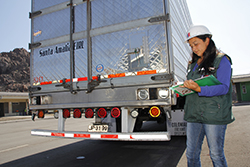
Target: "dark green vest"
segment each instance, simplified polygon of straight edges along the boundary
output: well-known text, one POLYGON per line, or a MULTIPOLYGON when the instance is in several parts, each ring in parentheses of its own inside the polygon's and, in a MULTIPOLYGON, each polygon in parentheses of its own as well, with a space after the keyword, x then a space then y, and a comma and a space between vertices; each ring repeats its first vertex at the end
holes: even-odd
MULTIPOLYGON (((208 124, 218 124, 216 125, 228 124, 234 121, 234 118, 232 114, 232 84, 230 84, 229 92, 225 95, 209 97, 203 97, 198 95, 198 93, 190 94, 192 95, 187 95, 184 108, 185 113, 184 118, 186 121, 191 122, 201 123, 208 124)), ((194 63, 189 65, 187 79, 193 79, 193 80, 201 77, 201 74, 199 72, 199 68, 196 68, 195 72, 193 69, 197 62, 194 63)), ((217 76, 217 70, 221 60, 224 55, 219 53, 214 61, 214 66, 215 68, 212 75, 217 76)), ((226 55, 228 58, 231 64, 231 58, 226 55)))

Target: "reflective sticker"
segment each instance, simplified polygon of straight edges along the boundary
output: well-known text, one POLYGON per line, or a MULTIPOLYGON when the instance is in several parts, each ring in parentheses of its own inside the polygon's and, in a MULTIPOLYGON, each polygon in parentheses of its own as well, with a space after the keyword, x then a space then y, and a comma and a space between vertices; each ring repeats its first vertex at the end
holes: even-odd
POLYGON ((104 66, 102 64, 98 64, 96 67, 96 71, 98 72, 102 72, 104 70, 104 66))
POLYGON ((37 30, 33 33, 33 37, 34 35, 36 37, 41 35, 42 31, 41 30, 37 30))

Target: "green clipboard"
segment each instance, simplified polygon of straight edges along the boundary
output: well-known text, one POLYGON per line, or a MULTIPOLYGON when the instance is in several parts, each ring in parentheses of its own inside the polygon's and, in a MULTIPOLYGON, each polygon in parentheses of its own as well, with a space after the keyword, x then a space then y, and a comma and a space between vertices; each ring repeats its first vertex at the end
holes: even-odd
MULTIPOLYGON (((216 79, 213 75, 208 75, 210 76, 207 76, 193 80, 200 86, 208 86, 219 85, 222 83, 216 79)), ((181 85, 178 85, 170 87, 170 89, 171 89, 175 92, 182 96, 184 96, 195 93, 196 92, 192 90, 184 87, 185 88, 179 87, 184 84, 179 84, 181 85)))

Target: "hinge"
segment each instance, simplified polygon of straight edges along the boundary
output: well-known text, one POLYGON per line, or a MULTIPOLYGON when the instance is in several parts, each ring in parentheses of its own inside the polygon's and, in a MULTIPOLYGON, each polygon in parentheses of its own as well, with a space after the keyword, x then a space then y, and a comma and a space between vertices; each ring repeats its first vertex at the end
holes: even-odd
POLYGON ((107 80, 102 80, 100 77, 100 75, 97 75, 98 79, 96 80, 91 80, 88 84, 88 88, 86 92, 87 94, 92 92, 95 88, 95 87, 100 86, 98 85, 102 82, 107 82, 107 80))
POLYGON ((76 6, 76 4, 72 3, 68 3, 67 6, 76 6))
POLYGON ((41 12, 43 11, 38 11, 31 13, 30 11, 29 16, 30 19, 43 13, 41 12))
POLYGON ((39 42, 35 43, 31 43, 33 44, 29 43, 29 49, 31 49, 41 46, 41 43, 39 42))
POLYGON ((64 78, 63 77, 62 82, 63 83, 55 85, 55 87, 61 87, 61 86, 66 89, 70 89, 70 84, 66 82, 66 78, 64 78))
POLYGON ((166 14, 166 15, 155 17, 150 18, 150 19, 147 21, 151 23, 165 21, 169 22, 170 20, 169 14, 166 14))

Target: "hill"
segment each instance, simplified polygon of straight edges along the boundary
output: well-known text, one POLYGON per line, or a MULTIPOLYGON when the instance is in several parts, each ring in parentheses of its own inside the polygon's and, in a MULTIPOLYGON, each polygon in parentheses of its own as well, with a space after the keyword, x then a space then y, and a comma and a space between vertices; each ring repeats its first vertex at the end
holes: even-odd
POLYGON ((0 53, 0 91, 5 92, 28 92, 28 88, 30 85, 30 53, 25 49, 21 48, 17 48, 12 51, 8 52, 4 52, 0 53))

